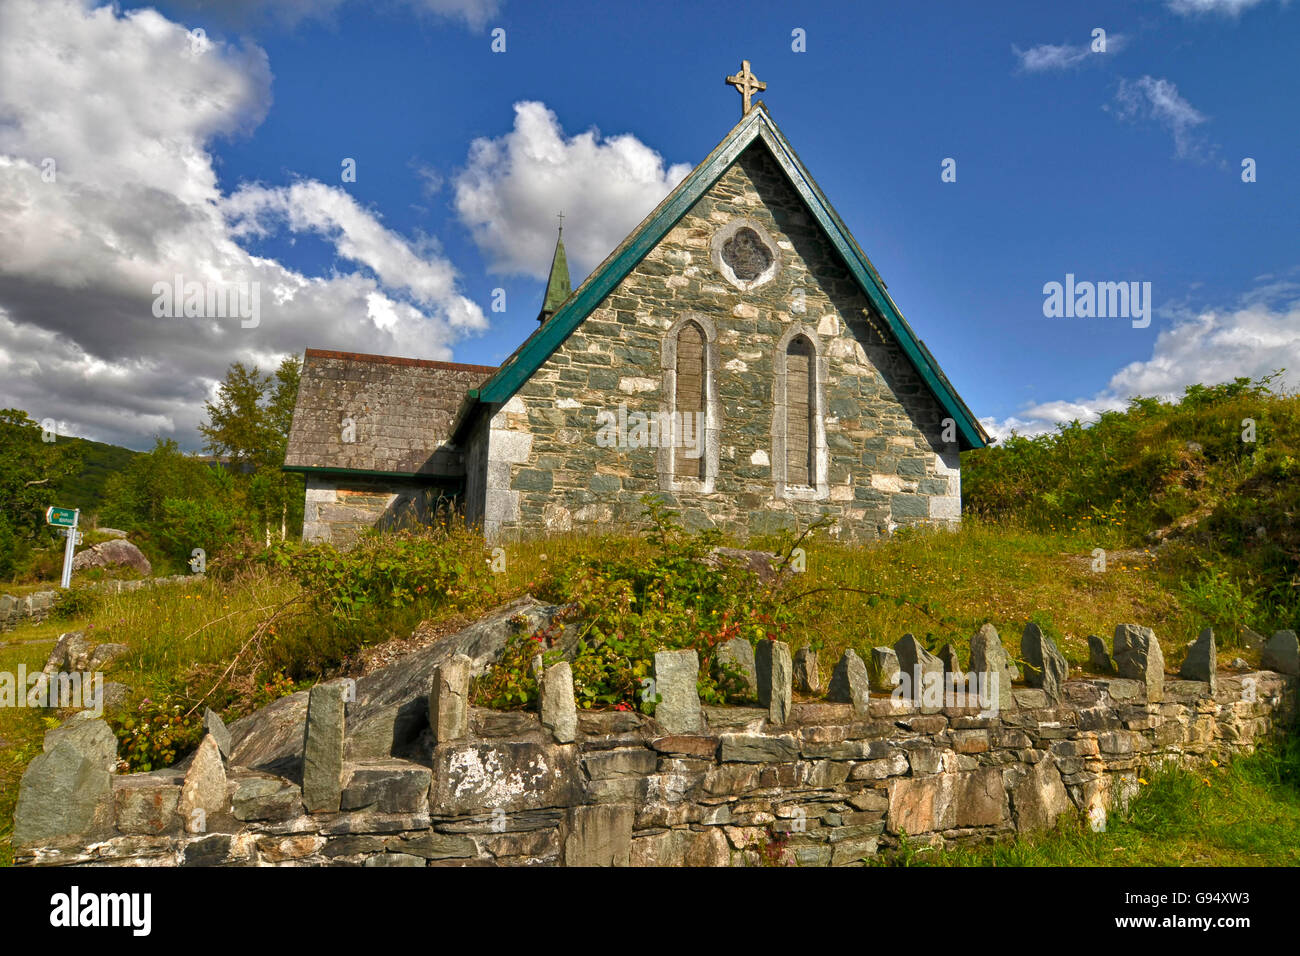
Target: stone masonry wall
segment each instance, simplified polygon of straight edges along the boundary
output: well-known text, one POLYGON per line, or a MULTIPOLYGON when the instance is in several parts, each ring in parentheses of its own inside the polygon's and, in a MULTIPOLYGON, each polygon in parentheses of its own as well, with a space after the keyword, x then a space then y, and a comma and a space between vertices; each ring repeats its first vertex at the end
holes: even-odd
POLYGON ((853 703, 789 703, 787 665, 781 707, 701 707, 688 689, 695 681, 687 651, 660 654, 655 667, 664 701, 655 719, 629 712, 575 714, 566 663, 546 671, 541 714, 468 708, 469 657, 453 658, 439 667, 430 690, 423 750, 408 759, 347 760, 342 681, 316 685, 307 706, 305 763, 283 776, 231 765, 229 738, 217 720, 189 766, 149 774, 113 775, 114 742, 103 721, 75 720, 51 733, 24 780, 14 834, 18 863, 45 865, 755 865, 766 855, 797 865, 858 864, 908 838, 930 844, 976 841, 1052 825, 1060 814, 1076 807, 1093 819, 1136 793, 1141 769, 1167 759, 1192 764, 1247 751, 1294 721, 1296 679, 1267 671, 1218 677, 1213 696, 1207 683, 1168 679, 1148 703, 1147 684, 1130 678, 1070 680, 1054 689, 1056 704, 1039 688, 1019 688, 995 715, 970 707, 928 707, 880 693, 853 703), (64 777, 76 777, 76 806, 55 813, 41 788, 58 791, 64 777), (75 831, 58 833, 72 814, 80 822, 75 831))
POLYGON ((690 527, 715 525, 741 535, 790 528, 824 513, 836 516, 846 537, 874 537, 902 524, 958 522, 960 515, 960 478, 956 445, 942 442, 942 411, 763 146, 754 144, 491 419, 486 503, 470 515, 482 519, 488 536, 540 529, 559 531, 641 518, 640 495, 668 488, 664 461, 655 448, 599 447, 597 412, 614 412, 621 401, 630 412, 655 413, 669 409, 664 338, 688 314, 713 331, 715 409, 721 421, 710 422, 717 461, 715 481, 669 493, 690 527), (823 381, 820 423, 822 473, 819 487, 781 493, 772 465, 780 447, 772 422, 778 396, 778 356, 795 330, 815 342, 823 381), (781 264, 772 280, 746 291, 726 280, 710 250, 716 231, 743 218, 758 224, 776 244, 781 264))
POLYGON ((407 521, 417 524, 427 523, 440 492, 426 480, 414 480, 352 477, 338 478, 308 473, 306 483, 303 540, 307 542, 327 542, 339 547, 348 547, 363 530, 396 527, 407 521))

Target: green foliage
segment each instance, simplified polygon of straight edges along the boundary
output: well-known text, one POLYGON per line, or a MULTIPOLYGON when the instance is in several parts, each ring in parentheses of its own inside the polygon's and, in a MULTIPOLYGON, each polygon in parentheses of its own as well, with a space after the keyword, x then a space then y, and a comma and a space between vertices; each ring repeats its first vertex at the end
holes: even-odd
POLYGON ((57 483, 80 471, 81 459, 77 446, 66 439, 50 442, 44 441, 41 425, 19 409, 0 409, 0 507, 0 576, 11 575, 32 545, 49 541, 53 538, 45 523, 44 512, 50 505, 59 504, 54 499, 57 483))
POLYGON ((52 616, 58 620, 67 621, 75 621, 89 616, 95 612, 101 603, 100 597, 93 589, 81 587, 60 590, 52 610, 52 616))
POLYGON ((1092 547, 1117 548, 1165 538, 1183 543, 1186 577, 1180 588, 1183 599, 1217 625, 1235 630, 1246 624, 1260 630, 1296 625, 1300 613, 1300 480, 1300 396, 1273 392, 1275 374, 1256 381, 1242 378, 1216 386, 1190 385, 1179 402, 1137 397, 1121 412, 1108 412, 1088 428, 1076 421, 1035 439, 1013 436, 998 445, 963 455, 964 506, 971 515, 1044 533, 1063 532, 1085 536, 1092 547))
POLYGON ((202 737, 203 732, 201 715, 195 713, 187 716, 181 704, 146 699, 140 703, 135 713, 107 717, 108 721, 119 741, 118 752, 120 758, 126 762, 131 772, 143 772, 170 766, 196 748, 202 737))
POLYGON ((650 714, 657 699, 650 691, 655 651, 667 649, 695 649, 700 659, 699 693, 706 704, 738 699, 742 691, 737 673, 722 666, 717 653, 721 645, 737 636, 752 642, 783 638, 794 615, 782 597, 781 585, 763 586, 753 571, 729 565, 719 566, 706 560, 721 538, 715 530, 688 533, 675 524, 676 513, 667 509, 655 495, 642 497, 651 524, 646 536, 652 549, 647 557, 602 550, 580 552, 556 570, 549 596, 558 603, 571 604, 582 635, 573 662, 575 693, 581 707, 639 708, 650 714))
POLYGON ((300 585, 308 608, 276 633, 276 641, 268 651, 268 662, 298 680, 320 676, 342 665, 362 648, 410 630, 426 617, 453 612, 476 601, 491 586, 481 538, 466 530, 441 527, 412 531, 364 534, 346 553, 328 544, 278 543, 254 556, 258 563, 286 574, 300 585))
MULTIPOLYGON (((537 676, 532 663, 541 654, 543 669, 557 662, 561 655, 554 647, 561 626, 558 621, 547 627, 536 631, 520 630, 512 634, 498 659, 486 673, 477 678, 471 696, 476 705, 502 710, 535 706, 539 692, 537 676)), ((526 617, 512 622, 517 628, 527 622, 526 617)))

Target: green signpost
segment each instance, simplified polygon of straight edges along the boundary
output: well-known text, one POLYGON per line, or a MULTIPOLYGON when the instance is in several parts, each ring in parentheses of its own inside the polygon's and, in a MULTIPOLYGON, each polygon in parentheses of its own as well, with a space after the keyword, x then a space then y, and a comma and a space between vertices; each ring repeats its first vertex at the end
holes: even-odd
POLYGON ((70 579, 73 559, 79 535, 76 529, 79 517, 79 509, 60 508, 51 506, 46 512, 46 519, 48 524, 65 529, 65 533, 67 540, 65 547, 65 556, 61 582, 61 587, 65 589, 70 587, 70 579))

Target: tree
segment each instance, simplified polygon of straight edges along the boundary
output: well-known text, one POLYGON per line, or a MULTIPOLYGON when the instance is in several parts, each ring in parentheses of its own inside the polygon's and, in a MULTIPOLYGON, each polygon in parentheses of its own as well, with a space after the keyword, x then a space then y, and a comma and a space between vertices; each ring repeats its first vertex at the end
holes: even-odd
POLYGON ((281 362, 273 376, 264 375, 256 366, 250 368, 238 362, 231 365, 224 380, 218 387, 216 402, 205 403, 208 420, 198 428, 205 438, 207 450, 217 455, 227 455, 235 471, 240 475, 251 473, 243 487, 251 506, 259 515, 265 539, 269 543, 273 528, 278 525, 281 540, 301 526, 303 486, 301 477, 282 472, 301 371, 301 362, 292 355, 281 362))
POLYGON ((82 463, 80 452, 67 442, 46 441, 41 426, 24 411, 17 409, 0 409, 0 509, 0 518, 13 534, 29 539, 34 538, 45 525, 44 512, 53 503, 54 485, 80 471, 82 463))

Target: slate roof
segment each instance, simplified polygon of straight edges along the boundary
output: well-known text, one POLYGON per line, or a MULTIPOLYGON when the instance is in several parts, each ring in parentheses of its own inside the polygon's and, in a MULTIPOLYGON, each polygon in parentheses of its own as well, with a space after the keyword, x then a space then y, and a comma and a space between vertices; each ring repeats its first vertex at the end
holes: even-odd
POLYGON ((984 448, 990 437, 948 380, 931 353, 904 318, 875 269, 760 101, 709 154, 642 222, 530 337, 480 386, 472 389, 455 425, 457 433, 464 433, 483 408, 506 402, 578 326, 711 187, 752 143, 761 142, 780 166, 875 309, 883 317, 908 358, 943 409, 955 420, 961 449, 984 448))
POLYGON ((306 350, 287 449, 285 470, 401 476, 457 477, 463 474, 461 453, 447 444, 452 423, 468 389, 475 388, 498 370, 493 367, 314 349, 306 350), (344 442, 345 418, 354 422, 354 441, 344 442))

